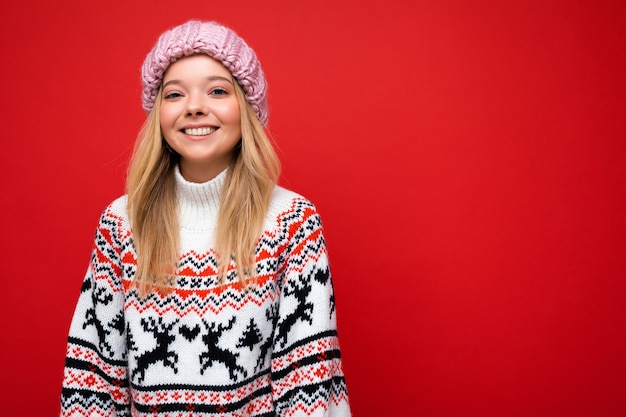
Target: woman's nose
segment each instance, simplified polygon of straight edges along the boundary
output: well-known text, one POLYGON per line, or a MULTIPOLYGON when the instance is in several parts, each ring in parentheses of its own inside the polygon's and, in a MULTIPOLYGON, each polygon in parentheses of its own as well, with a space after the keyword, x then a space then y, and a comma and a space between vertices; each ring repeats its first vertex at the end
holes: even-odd
POLYGON ((189 95, 189 98, 187 104, 186 115, 189 117, 206 115, 208 112, 208 106, 206 102, 206 97, 202 97, 196 94, 189 95))

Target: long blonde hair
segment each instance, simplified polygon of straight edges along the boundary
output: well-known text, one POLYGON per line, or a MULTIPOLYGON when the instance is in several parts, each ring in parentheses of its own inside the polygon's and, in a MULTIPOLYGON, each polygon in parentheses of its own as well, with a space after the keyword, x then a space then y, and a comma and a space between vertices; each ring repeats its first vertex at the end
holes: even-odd
MULTIPOLYGON (((165 294, 174 285, 179 255, 179 240, 178 203, 176 197, 174 170, 181 159, 166 143, 161 132, 159 115, 163 92, 159 89, 154 105, 139 133, 127 177, 128 213, 131 222, 133 239, 137 255, 137 268, 133 283, 143 295, 155 290, 165 294)), ((256 277, 255 249, 271 199, 272 192, 280 173, 280 162, 270 140, 254 111, 245 98, 243 90, 238 83, 234 82, 236 96, 240 106, 242 136, 240 144, 236 146, 231 164, 228 169, 221 194, 220 207, 218 215, 215 248, 220 282, 224 281, 227 272, 234 266, 241 283, 245 284, 256 277)))

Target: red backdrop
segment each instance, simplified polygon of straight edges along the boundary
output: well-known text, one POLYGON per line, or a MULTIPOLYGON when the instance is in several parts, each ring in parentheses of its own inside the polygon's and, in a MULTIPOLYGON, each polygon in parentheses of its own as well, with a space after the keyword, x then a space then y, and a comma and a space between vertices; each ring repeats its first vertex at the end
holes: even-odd
POLYGON ((347 1, 283 2, 276 0, 248 2, 91 1, 4 0, 0 5, 1 74, 1 251, 3 258, 1 386, 3 416, 51 416, 57 413, 67 330, 88 260, 97 219, 104 206, 124 191, 124 176, 134 138, 144 117, 140 104, 139 65, 161 31, 190 18, 216 19, 234 28, 257 50, 270 83, 270 128, 284 163, 282 183, 314 200, 324 219, 336 289, 344 363, 354 416, 626 416, 626 111, 626 1, 460 1, 347 1))

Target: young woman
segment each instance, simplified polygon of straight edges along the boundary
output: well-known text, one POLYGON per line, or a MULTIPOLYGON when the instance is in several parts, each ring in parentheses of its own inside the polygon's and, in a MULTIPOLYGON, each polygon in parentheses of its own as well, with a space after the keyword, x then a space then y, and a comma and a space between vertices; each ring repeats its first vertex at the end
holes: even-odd
POLYGON ((320 218, 314 206, 303 197, 277 185, 280 163, 264 131, 268 116, 266 80, 254 51, 230 29, 212 22, 191 21, 163 33, 143 64, 143 107, 149 114, 138 139, 127 180, 127 195, 115 200, 102 214, 96 234, 93 252, 70 329, 61 401, 61 416, 350 416, 336 328, 335 302, 320 218))

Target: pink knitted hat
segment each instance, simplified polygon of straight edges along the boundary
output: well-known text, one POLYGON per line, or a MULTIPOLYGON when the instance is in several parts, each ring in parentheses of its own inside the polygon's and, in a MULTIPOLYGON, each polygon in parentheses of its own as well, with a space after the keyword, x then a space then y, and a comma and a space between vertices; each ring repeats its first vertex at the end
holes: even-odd
POLYGON ((195 54, 203 53, 221 62, 232 74, 244 91, 246 98, 264 126, 268 123, 267 85, 264 74, 254 51, 232 30, 215 22, 202 22, 192 20, 163 33, 144 61, 142 69, 143 90, 142 97, 142 106, 148 113, 152 108, 165 72, 170 64, 183 57, 195 54))

